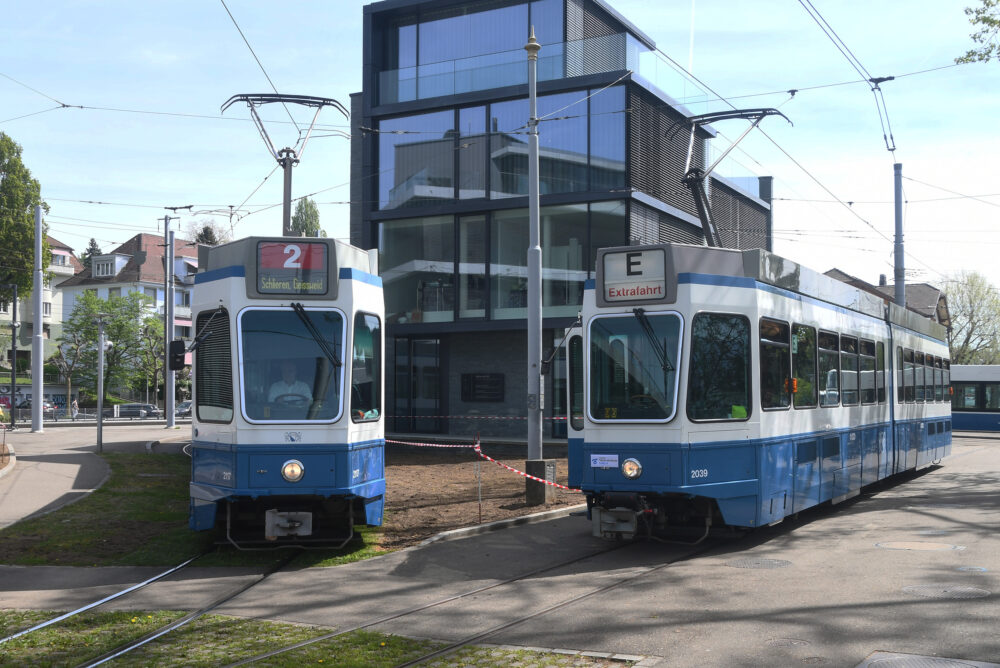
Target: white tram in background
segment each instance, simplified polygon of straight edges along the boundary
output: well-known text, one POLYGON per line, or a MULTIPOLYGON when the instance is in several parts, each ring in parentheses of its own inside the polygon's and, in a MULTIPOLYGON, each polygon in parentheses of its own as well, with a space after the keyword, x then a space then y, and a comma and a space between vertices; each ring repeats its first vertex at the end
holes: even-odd
POLYGON ((329 238, 247 238, 201 251, 193 292, 192 309, 195 337, 193 357, 192 463, 190 527, 202 531, 224 523, 228 539, 238 544, 290 542, 340 545, 351 538, 355 524, 381 525, 385 489, 383 397, 383 295, 375 255, 329 238))
POLYGON ((570 403, 569 436, 569 484, 584 490, 595 536, 620 537, 684 526, 705 534, 713 523, 747 528, 768 525, 821 502, 847 499, 872 483, 904 471, 925 467, 949 454, 951 441, 948 350, 942 326, 858 289, 762 250, 746 251, 666 244, 604 249, 598 253, 596 279, 585 286, 581 330, 568 338, 570 403))

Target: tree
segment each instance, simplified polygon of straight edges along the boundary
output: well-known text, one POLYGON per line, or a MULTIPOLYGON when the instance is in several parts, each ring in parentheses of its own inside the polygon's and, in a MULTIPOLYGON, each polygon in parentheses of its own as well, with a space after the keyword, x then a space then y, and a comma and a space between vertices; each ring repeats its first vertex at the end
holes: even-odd
POLYGON ((66 394, 68 401, 71 400, 72 394, 73 379, 84 357, 84 353, 88 343, 82 331, 71 332, 64 330, 58 341, 57 352, 48 360, 55 364, 65 378, 67 390, 66 394))
MULTIPOLYGON (((22 147, 6 134, 0 131, 0 259, 0 284, 14 284, 18 286, 19 299, 28 296, 32 290, 33 280, 35 227, 34 222, 34 208, 40 204, 47 213, 48 205, 41 200, 40 185, 22 161, 22 147)), ((43 237, 43 251, 42 266, 49 266, 51 255, 47 242, 43 237)), ((10 300, 12 291, 4 287, 0 293, 0 299, 10 300)))
POLYGON ((186 237, 199 244, 213 246, 228 242, 232 240, 232 233, 224 227, 209 219, 200 219, 202 220, 193 221, 188 224, 185 229, 186 237))
POLYGON ((1000 295, 984 276, 976 272, 964 272, 948 282, 950 286, 947 295, 952 324, 948 337, 952 364, 990 364, 1000 362, 1000 295))
POLYGON ((90 269, 92 265, 92 258, 103 254, 95 238, 91 238, 86 249, 81 255, 81 262, 85 268, 90 269))
POLYGON ((148 298, 138 293, 129 293, 124 296, 101 299, 94 293, 88 291, 79 296, 68 320, 64 325, 63 339, 78 337, 84 341, 78 373, 82 383, 90 383, 96 388, 98 328, 96 322, 98 314, 104 314, 105 339, 114 343, 105 353, 104 391, 106 397, 112 386, 121 387, 129 384, 136 372, 142 322, 147 314, 148 298))
POLYGON ((294 213, 292 214, 290 223, 291 229, 296 235, 310 237, 327 237, 326 232, 320 227, 319 220, 319 213, 317 205, 313 201, 308 198, 303 198, 297 201, 294 213))
POLYGON ((970 17, 970 23, 979 29, 971 35, 973 41, 981 46, 969 50, 965 55, 955 59, 955 63, 987 62, 995 57, 1000 58, 1000 45, 997 41, 998 33, 1000 33, 1000 0, 980 0, 980 6, 964 8, 965 14, 970 17))
POLYGON ((141 372, 142 381, 152 377, 152 387, 159 388, 160 375, 163 369, 164 351, 163 337, 164 333, 163 319, 153 315, 148 315, 143 321, 140 330, 139 347, 137 351, 137 370, 141 372))

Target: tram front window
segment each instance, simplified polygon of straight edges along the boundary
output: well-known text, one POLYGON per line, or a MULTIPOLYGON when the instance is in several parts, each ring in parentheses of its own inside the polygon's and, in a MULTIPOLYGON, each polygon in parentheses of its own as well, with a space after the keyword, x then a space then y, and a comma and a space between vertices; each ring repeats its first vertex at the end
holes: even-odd
POLYGON ((338 418, 340 412, 343 371, 342 359, 344 327, 343 316, 335 310, 306 308, 302 314, 286 307, 252 309, 242 312, 240 319, 240 353, 244 412, 248 420, 287 422, 318 421, 329 422, 338 418))
POLYGON ((674 416, 681 327, 681 319, 675 314, 647 314, 638 309, 638 313, 595 318, 591 323, 590 376, 590 413, 594 420, 647 420, 666 421, 674 416))

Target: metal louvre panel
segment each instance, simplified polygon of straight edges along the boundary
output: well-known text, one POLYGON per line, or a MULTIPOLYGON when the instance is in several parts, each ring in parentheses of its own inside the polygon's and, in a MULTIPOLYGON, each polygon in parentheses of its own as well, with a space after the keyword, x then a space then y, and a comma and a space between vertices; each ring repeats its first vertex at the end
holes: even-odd
POLYGON ((208 334, 196 349, 196 383, 197 403, 199 407, 208 406, 229 409, 233 408, 232 360, 231 348, 229 314, 224 311, 220 313, 214 310, 198 314, 196 332, 202 332, 212 315, 218 313, 208 327, 208 334))
POLYGON ((584 7, 583 28, 583 38, 595 37, 606 36, 622 32, 623 28, 602 9, 592 2, 586 2, 584 7))
POLYGON ((712 214, 724 247, 746 250, 767 247, 766 231, 767 215, 758 207, 713 180, 712 185, 712 214))
POLYGON ((700 230, 688 224, 675 220, 664 214, 638 202, 632 201, 630 209, 630 240, 635 240, 636 243, 651 244, 671 242, 675 243, 702 244, 704 240, 700 230))
MULTIPOLYGON (((630 93, 631 120, 630 127, 630 164, 633 188, 646 193, 687 213, 698 216, 692 195, 683 183, 684 170, 690 135, 689 126, 683 124, 683 118, 664 103, 642 90, 633 88, 630 93)), ((692 164, 703 165, 704 142, 696 139, 692 164)))
POLYGON ((565 43, 566 57, 567 77, 588 75, 623 70, 627 68, 625 59, 626 47, 626 35, 621 33, 596 37, 565 43))

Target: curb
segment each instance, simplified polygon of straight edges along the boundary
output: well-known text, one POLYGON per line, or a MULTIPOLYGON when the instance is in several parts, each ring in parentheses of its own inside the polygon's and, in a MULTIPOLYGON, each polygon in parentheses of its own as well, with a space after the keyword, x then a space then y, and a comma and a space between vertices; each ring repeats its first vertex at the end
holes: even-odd
POLYGON ((6 445, 9 455, 9 460, 7 465, 0 469, 0 478, 2 478, 9 473, 14 470, 17 460, 15 450, 11 444, 7 443, 6 445))
POLYGON ((415 547, 423 547, 438 542, 457 540, 472 536, 491 532, 520 525, 538 523, 569 515, 582 509, 586 509, 586 504, 578 504, 576 505, 493 522, 485 524, 446 531, 430 537, 419 543, 415 547))

